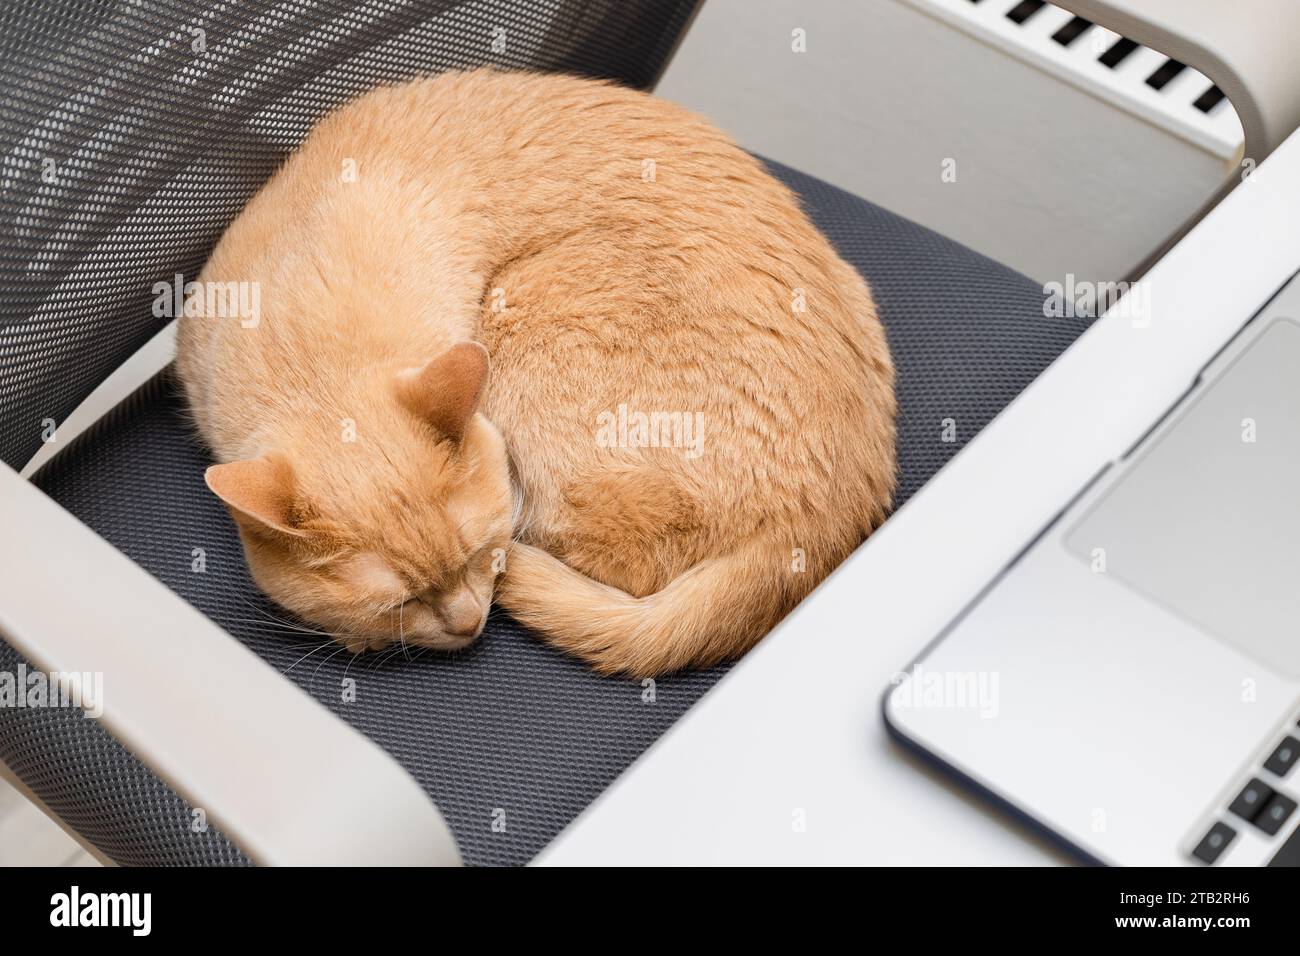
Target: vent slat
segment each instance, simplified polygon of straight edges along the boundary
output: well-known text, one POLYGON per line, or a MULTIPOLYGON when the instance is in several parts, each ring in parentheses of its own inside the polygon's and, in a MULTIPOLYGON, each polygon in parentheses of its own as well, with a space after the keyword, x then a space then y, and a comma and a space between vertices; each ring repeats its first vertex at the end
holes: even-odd
POLYGON ((1017 24, 1024 24, 1027 20, 1046 6, 1046 0, 1022 0, 1006 13, 1006 18, 1017 24))
POLYGON ((1099 57, 1099 62, 1108 67, 1114 69, 1138 48, 1138 43, 1122 37, 1099 57))
POLYGON ((1186 65, 1172 58, 1168 58, 1163 65, 1148 77, 1145 82, 1154 89, 1163 90, 1167 84, 1185 70, 1186 65))
POLYGON ((1093 25, 1091 21, 1075 15, 1070 21, 1053 35, 1052 39, 1063 46, 1069 46, 1093 25))
POLYGON ((1201 95, 1198 99, 1194 101, 1193 106, 1202 112, 1208 114, 1225 99, 1225 95, 1222 90, 1215 85, 1213 85, 1201 95))

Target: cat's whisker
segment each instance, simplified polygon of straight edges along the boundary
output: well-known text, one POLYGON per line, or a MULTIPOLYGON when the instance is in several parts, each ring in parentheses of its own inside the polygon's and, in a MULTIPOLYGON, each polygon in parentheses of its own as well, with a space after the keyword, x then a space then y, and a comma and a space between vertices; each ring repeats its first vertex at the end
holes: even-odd
MULTIPOLYGON (((286 623, 278 623, 276 626, 288 632, 325 637, 333 636, 327 632, 315 629, 304 627, 295 627, 286 623)), ((229 618, 231 622, 257 625, 265 627, 268 622, 253 618, 229 618)))
POLYGON ((386 653, 377 656, 368 671, 373 671, 381 666, 398 653, 400 647, 390 648, 386 653))
POLYGON ((347 649, 344 645, 340 644, 337 650, 333 653, 329 655, 319 663, 308 683, 309 693, 313 693, 315 679, 321 668, 341 652, 347 649))
POLYGON ((376 650, 371 653, 368 659, 368 665, 366 668, 366 673, 372 673, 379 662, 382 656, 379 650, 376 650))
MULTIPOLYGON (((398 613, 398 628, 399 642, 404 642, 402 617, 403 613, 404 602, 395 606, 398 613)), ((395 608, 390 608, 390 618, 389 633, 391 634, 393 630, 392 625, 392 613, 395 608)))
POLYGON ((399 607, 399 643, 405 657, 409 661, 409 657, 404 638, 404 611, 405 603, 399 607))
POLYGON ((320 647, 319 643, 314 641, 310 642, 299 642, 291 644, 282 645, 283 649, 288 650, 294 650, 311 646, 320 647))
POLYGON ((282 672, 282 676, 286 676, 292 669, 316 653, 334 643, 334 640, 326 640, 309 652, 301 657, 282 672))
POLYGON ((244 604, 256 613, 260 614, 267 620, 279 626, 304 632, 324 635, 326 632, 308 626, 300 622, 291 621, 281 618, 267 610, 254 604, 246 599, 241 599, 244 604))
POLYGON ((352 665, 360 657, 360 653, 352 653, 348 661, 341 680, 347 680, 349 672, 352 665))

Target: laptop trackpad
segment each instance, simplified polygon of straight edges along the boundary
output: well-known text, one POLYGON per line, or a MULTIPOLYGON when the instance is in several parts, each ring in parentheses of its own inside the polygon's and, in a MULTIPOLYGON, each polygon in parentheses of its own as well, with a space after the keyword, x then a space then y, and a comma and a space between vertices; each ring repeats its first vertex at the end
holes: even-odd
POLYGON ((1132 588, 1285 675, 1300 677, 1300 326, 1286 319, 1272 322, 1218 377, 1204 385, 1176 415, 1173 424, 1137 455, 1130 468, 1065 537, 1069 550, 1132 588))

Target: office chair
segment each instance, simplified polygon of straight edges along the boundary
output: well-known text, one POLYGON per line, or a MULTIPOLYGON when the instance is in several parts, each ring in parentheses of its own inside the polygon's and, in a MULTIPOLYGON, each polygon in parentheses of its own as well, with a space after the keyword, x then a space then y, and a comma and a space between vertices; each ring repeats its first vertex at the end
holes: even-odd
MULTIPOLYGON (((727 672, 726 666, 644 682, 602 677, 540 642, 498 610, 475 646, 454 655, 391 653, 354 657, 299 630, 250 583, 234 525, 202 479, 210 455, 196 439, 172 372, 164 370, 55 455, 28 485, 0 467, 7 570, 0 580, 0 671, 103 669, 105 715, 94 721, 71 709, 0 707, 0 758, 23 788, 103 859, 125 865, 390 862, 526 863, 727 672), (442 820, 456 847, 434 834, 442 820)), ((0 16, 0 460, 19 470, 96 385, 166 324, 150 312, 155 282, 195 276, 228 223, 323 114, 376 84, 480 64, 597 76, 651 90, 692 17, 697 0, 369 0, 285 0, 281 2, 18 0, 0 16)), ((1041 285, 914 223, 773 161, 769 169, 796 192, 813 220, 872 285, 898 366, 900 506, 1083 331, 1088 318, 1045 318, 1041 285)))

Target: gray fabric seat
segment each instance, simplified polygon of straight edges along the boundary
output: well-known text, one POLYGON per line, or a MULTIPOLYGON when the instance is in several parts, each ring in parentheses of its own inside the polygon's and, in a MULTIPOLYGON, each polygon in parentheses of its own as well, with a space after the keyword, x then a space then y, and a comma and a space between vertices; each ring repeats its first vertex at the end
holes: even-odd
MULTIPOLYGON (((307 643, 250 584, 232 523, 202 482, 208 454, 190 436, 175 383, 165 371, 60 454, 35 478, 39 487, 328 707, 384 747, 410 771, 443 811, 469 864, 513 864, 529 860, 724 674, 725 668, 662 679, 649 703, 639 682, 599 677, 540 643, 505 616, 495 613, 480 643, 456 655, 390 653, 353 659, 334 645, 307 643), (341 680, 356 679, 357 701, 342 702, 341 680), (206 573, 191 572, 191 550, 204 548, 206 573), (504 833, 491 825, 504 816, 504 833)), ((949 240, 810 177, 772 163, 773 171, 796 190, 821 228, 872 284, 899 368, 901 486, 896 504, 903 503, 1084 329, 1085 320, 1045 320, 1039 286, 949 240), (956 441, 944 441, 944 419, 955 424, 956 441)), ((193 834, 185 803, 93 724, 53 712, 14 711, 0 715, 0 756, 65 819, 122 863, 236 863, 243 856, 217 833, 193 834)), ((0 670, 16 665, 16 654, 2 648, 0 670)))

